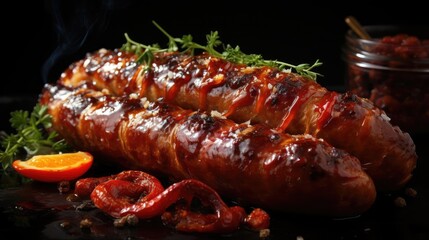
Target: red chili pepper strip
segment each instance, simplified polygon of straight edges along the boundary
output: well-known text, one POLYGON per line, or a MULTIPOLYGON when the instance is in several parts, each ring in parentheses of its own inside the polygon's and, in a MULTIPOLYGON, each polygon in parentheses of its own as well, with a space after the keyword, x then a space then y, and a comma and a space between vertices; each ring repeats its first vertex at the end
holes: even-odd
POLYGON ((140 202, 151 202, 150 200, 163 192, 164 188, 158 179, 146 173, 139 171, 124 171, 119 174, 113 179, 101 183, 95 187, 90 196, 95 206, 112 216, 117 218, 126 215, 128 215, 120 213, 126 208, 140 202))
MULTIPOLYGON (((230 208, 225 204, 215 190, 214 190, 200 181, 189 179, 173 184, 168 188, 158 197, 154 201, 165 209, 182 198, 186 202, 183 204, 179 204, 173 212, 167 212, 163 214, 162 219, 165 224, 172 225, 179 231, 190 232, 230 232, 238 229, 243 222, 246 214, 243 208, 236 206, 230 208), (208 207, 211 213, 204 213, 194 212, 190 209, 193 198, 199 199, 202 205, 208 207)), ((137 216, 140 214, 136 211, 137 216)))
POLYGON ((133 182, 134 183, 136 184, 144 187, 143 190, 144 197, 140 197, 139 201, 141 202, 150 200, 155 197, 162 193, 164 190, 164 188, 159 180, 155 177, 151 175, 141 171, 123 171, 117 175, 115 179, 133 182))
POLYGON ((89 178, 79 179, 75 184, 75 188, 74 193, 80 197, 89 197, 92 192, 96 186, 103 182, 113 179, 117 176, 115 175, 110 175, 112 176, 107 176, 95 178, 89 178))
MULTIPOLYGON (((188 179, 174 184, 164 190, 159 181, 154 177, 146 173, 138 171, 124 171, 115 176, 114 178, 106 181, 92 179, 88 180, 81 180, 83 188, 90 186, 96 182, 100 182, 94 189, 90 195, 95 206, 113 217, 117 218, 132 214, 141 219, 147 219, 160 215, 164 224, 174 226, 176 230, 186 232, 212 232, 223 233, 235 231, 242 225, 253 230, 259 230, 268 228, 269 224, 269 217, 267 213, 260 209, 255 209, 252 213, 247 216, 245 210, 241 207, 237 206, 229 207, 224 203, 216 191, 198 180, 188 179), (198 211, 191 209, 191 205, 196 198, 202 207, 202 211, 198 211), (168 209, 172 206, 174 206, 173 210, 168 209)), ((76 187, 79 192, 83 190, 76 187)))

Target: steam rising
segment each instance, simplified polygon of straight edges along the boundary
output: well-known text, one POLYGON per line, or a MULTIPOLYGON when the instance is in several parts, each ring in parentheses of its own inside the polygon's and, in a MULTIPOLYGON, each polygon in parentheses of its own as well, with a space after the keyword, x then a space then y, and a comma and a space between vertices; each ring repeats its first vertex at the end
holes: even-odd
MULTIPOLYGON (((67 1, 58 1, 53 0, 45 2, 52 15, 54 28, 57 39, 57 44, 52 53, 42 66, 42 75, 44 82, 55 81, 58 77, 60 73, 54 73, 53 70, 58 67, 65 68, 59 65, 60 61, 81 49, 90 37, 106 29, 111 11, 115 6, 114 1, 87 1, 83 0, 67 1)), ((60 72, 65 69, 59 69, 60 72)))

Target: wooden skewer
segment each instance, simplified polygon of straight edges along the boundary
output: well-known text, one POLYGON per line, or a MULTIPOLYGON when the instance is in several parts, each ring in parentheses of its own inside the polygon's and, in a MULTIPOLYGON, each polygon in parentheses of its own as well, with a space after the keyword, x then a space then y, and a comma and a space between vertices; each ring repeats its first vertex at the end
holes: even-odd
POLYGON ((360 38, 368 40, 371 39, 370 35, 366 32, 358 21, 352 16, 349 16, 345 18, 345 21, 349 26, 360 38))

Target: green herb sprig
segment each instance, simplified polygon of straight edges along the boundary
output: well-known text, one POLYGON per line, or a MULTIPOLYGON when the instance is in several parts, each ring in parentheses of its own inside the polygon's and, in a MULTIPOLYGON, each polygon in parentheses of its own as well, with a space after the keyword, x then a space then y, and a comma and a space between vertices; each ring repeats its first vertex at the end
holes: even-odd
POLYGON ((125 33, 126 42, 121 49, 125 51, 132 52, 138 55, 137 63, 145 63, 146 69, 149 70, 154 58, 154 54, 161 52, 170 52, 179 50, 179 43, 181 51, 194 55, 196 50, 201 50, 207 52, 213 56, 237 63, 256 67, 267 66, 275 67, 285 71, 290 71, 293 69, 296 73, 314 80, 316 80, 318 76, 322 76, 321 74, 313 71, 313 69, 323 64, 318 60, 311 65, 307 63, 296 65, 276 60, 267 60, 258 54, 247 54, 241 51, 240 46, 233 47, 229 44, 223 47, 223 52, 216 51, 216 47, 223 45, 217 31, 213 31, 206 35, 207 44, 204 45, 194 42, 191 35, 185 35, 180 38, 173 37, 164 30, 160 25, 153 21, 153 23, 168 39, 168 48, 161 48, 158 44, 146 45, 139 43, 133 40, 125 33))
POLYGON ((51 117, 47 112, 47 106, 41 106, 40 104, 36 104, 30 114, 28 111, 19 110, 12 112, 10 120, 11 126, 16 132, 12 134, 8 134, 2 131, 1 140, 0 161, 4 171, 8 169, 17 156, 25 156, 29 157, 34 155, 52 153, 56 153, 68 151, 69 147, 64 139, 57 139, 58 133, 54 131, 46 131, 52 126, 51 117))

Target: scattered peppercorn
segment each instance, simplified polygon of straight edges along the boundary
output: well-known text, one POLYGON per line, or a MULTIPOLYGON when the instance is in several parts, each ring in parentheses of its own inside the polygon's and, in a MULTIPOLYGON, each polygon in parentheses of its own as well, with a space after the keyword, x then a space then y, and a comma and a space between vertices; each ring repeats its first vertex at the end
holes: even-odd
POLYGON ((128 215, 126 216, 127 224, 131 226, 136 226, 138 224, 139 220, 137 216, 133 214, 128 215))
POLYGON ((58 183, 58 187, 57 187, 59 191, 61 194, 69 192, 71 188, 70 186, 70 182, 68 181, 62 181, 58 183))
POLYGON ((81 201, 80 197, 76 194, 69 194, 68 196, 67 194, 66 200, 70 202, 77 202, 81 201))
POLYGON ((406 204, 406 200, 405 199, 401 197, 396 197, 398 198, 395 198, 394 202, 395 206, 400 207, 404 207, 408 204, 406 204))

